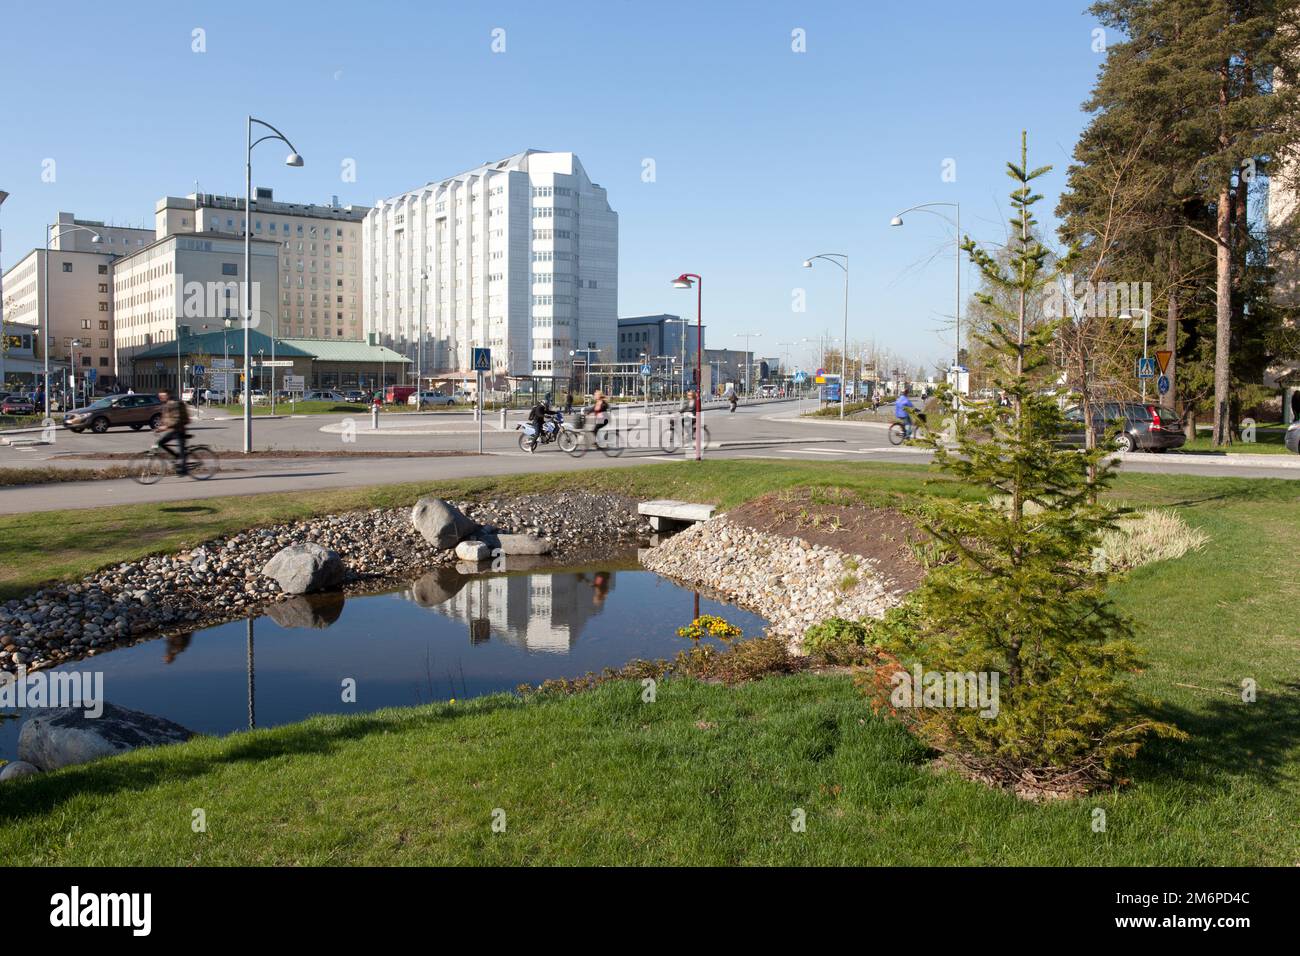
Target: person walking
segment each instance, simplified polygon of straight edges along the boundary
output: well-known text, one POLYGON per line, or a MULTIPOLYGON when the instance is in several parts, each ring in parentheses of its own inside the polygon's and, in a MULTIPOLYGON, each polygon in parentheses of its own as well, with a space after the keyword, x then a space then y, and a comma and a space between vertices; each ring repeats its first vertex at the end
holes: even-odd
POLYGON ((724 396, 729 404, 729 410, 733 415, 736 410, 738 402, 738 396, 733 384, 728 383, 724 396))
POLYGON ((571 389, 566 392, 563 412, 566 417, 570 416, 572 412, 574 397, 571 389))

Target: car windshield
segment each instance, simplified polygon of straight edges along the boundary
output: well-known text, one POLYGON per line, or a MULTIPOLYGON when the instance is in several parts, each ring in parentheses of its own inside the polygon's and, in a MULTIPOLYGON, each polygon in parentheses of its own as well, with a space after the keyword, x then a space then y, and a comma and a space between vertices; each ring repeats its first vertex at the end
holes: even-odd
POLYGON ((85 407, 97 409, 111 407, 113 399, 105 397, 97 400, 85 407))

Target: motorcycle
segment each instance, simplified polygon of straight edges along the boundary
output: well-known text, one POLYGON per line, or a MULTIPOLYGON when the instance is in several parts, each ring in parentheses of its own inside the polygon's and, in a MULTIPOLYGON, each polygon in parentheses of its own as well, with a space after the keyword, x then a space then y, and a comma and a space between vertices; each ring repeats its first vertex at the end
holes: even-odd
POLYGON ((516 430, 521 432, 518 439, 520 449, 531 454, 535 452, 539 444, 545 444, 557 441, 564 432, 573 430, 564 421, 562 412, 556 411, 545 416, 540 431, 530 419, 516 426, 516 430))

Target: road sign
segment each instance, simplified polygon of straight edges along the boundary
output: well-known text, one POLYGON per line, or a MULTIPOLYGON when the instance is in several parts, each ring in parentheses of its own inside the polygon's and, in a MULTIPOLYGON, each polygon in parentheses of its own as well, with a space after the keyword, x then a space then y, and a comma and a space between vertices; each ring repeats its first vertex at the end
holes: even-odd
POLYGON ((650 364, 642 364, 640 371, 641 375, 645 377, 651 377, 652 371, 650 364))
POLYGON ((155 361, 155 370, 163 370, 165 367, 165 363, 161 361, 155 361))
POLYGON ((491 352, 489 348, 472 348, 472 368, 477 372, 486 372, 491 370, 491 352))
POLYGON ((1169 361, 1173 354, 1172 350, 1158 350, 1155 353, 1161 376, 1166 375, 1169 361))
POLYGON ((89 368, 85 370, 84 375, 85 380, 88 384, 92 384, 96 381, 97 375, 97 370, 93 368, 89 368))
POLYGON ((279 360, 259 359, 253 363, 254 367, 276 368, 293 367, 293 360, 279 360))
POLYGON ((205 367, 201 365, 195 365, 193 368, 193 374, 196 378, 201 377, 205 374, 205 367))
POLYGON ((1157 387, 1160 394, 1163 395, 1169 391, 1170 385, 1170 380, 1168 376, 1161 374, 1157 380, 1157 387))
POLYGON ((1155 378, 1157 374, 1157 360, 1153 357, 1142 357, 1137 360, 1137 377, 1140 379, 1148 379, 1155 378))
POLYGON ((800 370, 794 374, 794 382, 801 385, 806 383, 808 379, 808 375, 807 372, 800 370))
POLYGON ((305 377, 300 375, 285 375, 283 378, 283 387, 288 391, 295 391, 300 392, 305 390, 305 377))

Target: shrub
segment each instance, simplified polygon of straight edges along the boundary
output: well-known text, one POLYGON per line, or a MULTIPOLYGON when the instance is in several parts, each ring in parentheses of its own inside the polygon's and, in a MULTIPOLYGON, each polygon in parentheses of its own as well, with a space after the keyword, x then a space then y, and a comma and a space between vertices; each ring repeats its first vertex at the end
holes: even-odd
POLYGON ((848 620, 836 617, 811 626, 805 632, 803 640, 803 648, 810 653, 833 647, 862 646, 867 644, 870 633, 870 625, 865 622, 848 620))
POLYGON ((1107 570, 1122 572, 1159 561, 1179 558, 1192 551, 1200 551, 1209 540, 1204 532, 1190 527, 1176 512, 1165 508, 1124 515, 1114 527, 1103 532, 1100 539, 1098 556, 1104 561, 1107 570))

